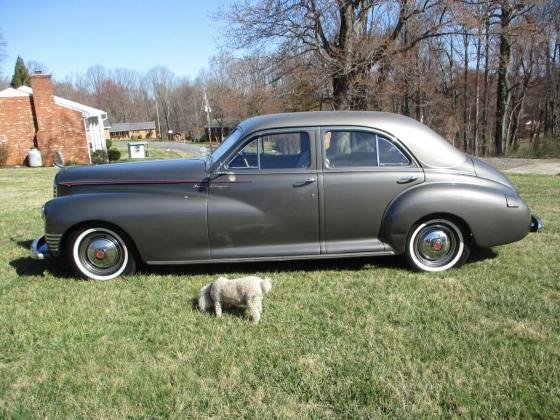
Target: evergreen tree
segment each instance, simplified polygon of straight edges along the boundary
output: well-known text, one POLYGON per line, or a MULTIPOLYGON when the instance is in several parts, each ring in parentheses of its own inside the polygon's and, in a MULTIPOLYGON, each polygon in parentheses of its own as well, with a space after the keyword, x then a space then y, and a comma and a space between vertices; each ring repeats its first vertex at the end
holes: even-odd
POLYGON ((22 58, 18 56, 16 62, 14 70, 14 74, 11 81, 11 87, 17 88, 23 85, 30 86, 30 80, 28 71, 26 67, 22 58))

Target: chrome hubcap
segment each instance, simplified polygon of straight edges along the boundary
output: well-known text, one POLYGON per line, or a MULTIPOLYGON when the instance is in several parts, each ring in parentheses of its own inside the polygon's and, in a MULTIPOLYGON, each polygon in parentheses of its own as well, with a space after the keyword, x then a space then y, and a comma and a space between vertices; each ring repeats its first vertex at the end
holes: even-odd
POLYGON ((425 226, 418 234, 416 239, 414 248, 417 257, 425 264, 431 266, 441 266, 447 264, 456 254, 458 246, 458 240, 454 231, 448 227, 442 224, 425 226))
POLYGON ((87 252, 87 257, 90 263, 100 268, 108 268, 113 266, 119 262, 119 244, 112 238, 98 238, 93 240, 88 244, 86 252, 87 252))
POLYGON ((119 270, 123 263, 124 259, 124 250, 123 245, 119 240, 108 233, 100 231, 96 231, 86 236, 80 243, 78 254, 81 262, 88 271, 96 275, 104 276, 109 275, 119 270))

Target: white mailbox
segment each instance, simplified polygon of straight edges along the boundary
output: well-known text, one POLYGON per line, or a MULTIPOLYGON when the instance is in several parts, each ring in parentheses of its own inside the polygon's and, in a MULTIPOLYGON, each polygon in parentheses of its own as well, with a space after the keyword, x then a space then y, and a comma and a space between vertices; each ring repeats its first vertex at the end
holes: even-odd
POLYGON ((145 142, 128 142, 128 148, 129 158, 132 159, 141 159, 145 158, 148 154, 147 152, 148 146, 148 142, 143 141, 145 142))

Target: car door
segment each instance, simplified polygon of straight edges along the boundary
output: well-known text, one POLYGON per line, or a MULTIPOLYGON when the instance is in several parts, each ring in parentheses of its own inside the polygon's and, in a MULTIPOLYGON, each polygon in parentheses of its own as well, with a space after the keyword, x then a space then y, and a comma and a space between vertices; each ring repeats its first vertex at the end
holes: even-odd
POLYGON ((385 247, 380 238, 381 224, 384 213, 391 200, 404 190, 424 181, 424 172, 403 147, 393 138, 366 128, 348 127, 322 127, 321 134, 323 176, 322 174, 325 245, 327 253, 379 252, 384 251, 385 247))
POLYGON ((315 137, 313 129, 266 131, 249 136, 237 147, 217 173, 212 175, 209 185, 208 223, 211 259, 275 257, 319 254, 319 215, 317 174, 315 154, 315 137))

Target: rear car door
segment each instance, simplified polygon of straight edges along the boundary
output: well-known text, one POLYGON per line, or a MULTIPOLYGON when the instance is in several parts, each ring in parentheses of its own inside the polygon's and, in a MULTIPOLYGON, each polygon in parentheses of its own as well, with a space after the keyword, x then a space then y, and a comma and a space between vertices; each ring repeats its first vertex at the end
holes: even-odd
POLYGON ((321 134, 323 175, 322 180, 324 197, 323 202, 325 240, 326 252, 334 254, 343 253, 376 252, 384 251, 385 247, 380 237, 382 219, 385 211, 391 201, 404 190, 412 187, 424 181, 424 172, 399 142, 389 136, 367 128, 351 127, 322 127, 321 134))

